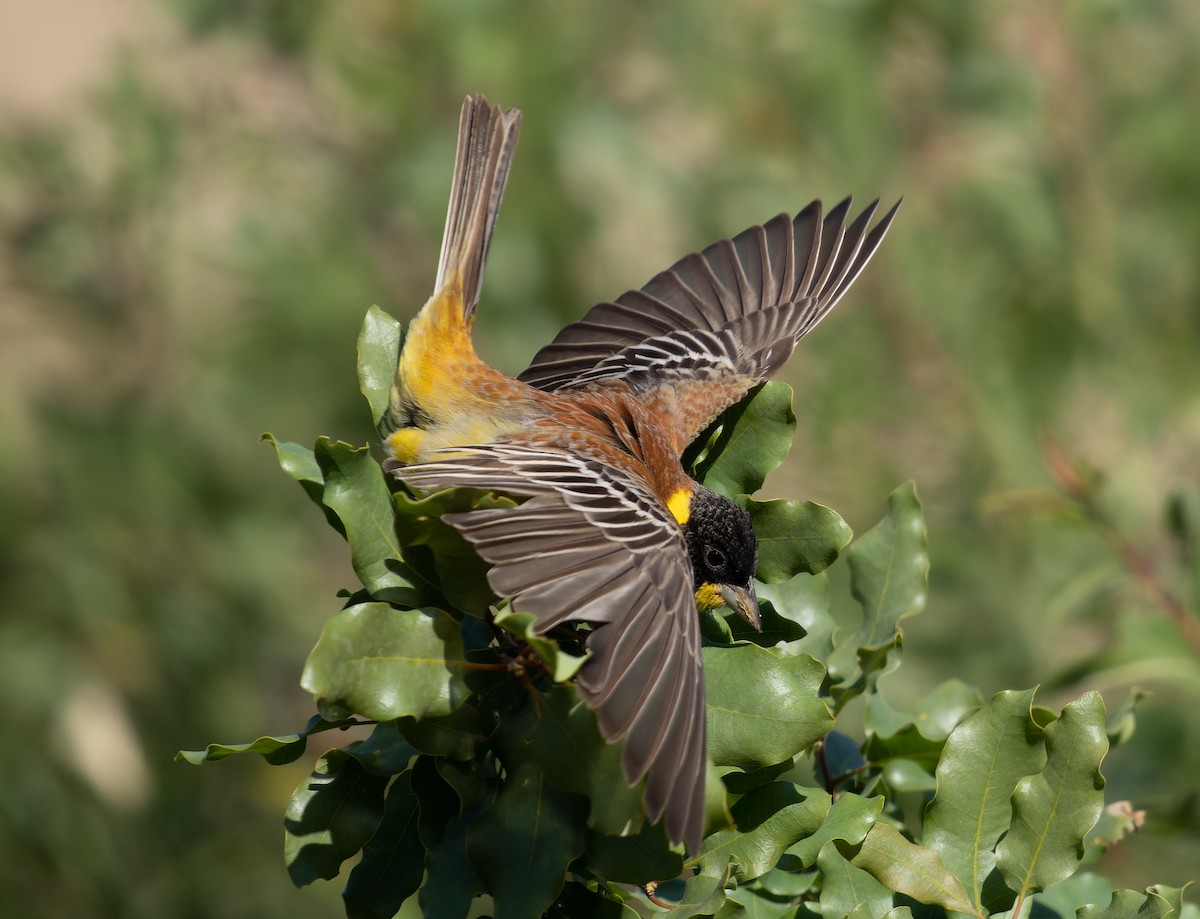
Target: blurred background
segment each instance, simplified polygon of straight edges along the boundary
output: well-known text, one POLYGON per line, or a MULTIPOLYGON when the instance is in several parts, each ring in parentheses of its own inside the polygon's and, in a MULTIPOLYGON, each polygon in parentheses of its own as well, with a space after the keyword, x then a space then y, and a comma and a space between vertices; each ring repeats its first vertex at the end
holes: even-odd
POLYGON ((1189 0, 1060 2, 618 2, 603 4, 293 0, 46 0, 0 6, 0 679, 5 787, 0 797, 0 914, 7 916, 339 916, 338 885, 293 891, 281 864, 282 808, 314 757, 281 769, 241 757, 200 769, 172 762, 175 750, 299 730, 312 710, 297 681, 307 651, 353 577, 341 541, 277 465, 261 431, 308 444, 320 433, 359 443, 373 435, 355 380, 355 334, 372 302, 407 320, 433 285, 461 97, 474 91, 525 111, 524 131, 489 267, 477 335, 484 356, 513 373, 564 323, 711 241, 815 198, 906 199, 891 236, 844 306, 800 347, 785 376, 797 389, 798 442, 767 491, 831 504, 861 533, 882 515, 890 488, 912 477, 926 505, 933 567, 928 610, 907 624, 905 665, 884 684, 899 706, 954 676, 990 692, 1039 684, 1048 705, 1098 687, 1115 710, 1135 685, 1147 689, 1135 738, 1107 760, 1108 796, 1147 810, 1147 827, 1101 866, 1120 885, 1184 884, 1200 864, 1200 665, 1181 628, 1200 606, 1200 155, 1200 6, 1189 0))

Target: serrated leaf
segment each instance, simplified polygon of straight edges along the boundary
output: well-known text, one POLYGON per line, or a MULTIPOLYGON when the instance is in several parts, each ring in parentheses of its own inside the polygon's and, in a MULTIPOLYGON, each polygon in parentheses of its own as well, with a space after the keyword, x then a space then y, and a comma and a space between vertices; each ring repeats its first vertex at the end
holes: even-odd
POLYGON ((882 797, 866 798, 850 793, 843 793, 834 801, 825 819, 814 833, 789 847, 786 854, 797 859, 803 869, 815 865, 821 849, 831 842, 841 842, 849 846, 856 846, 864 840, 886 803, 882 797))
POLYGON ((997 863, 1010 889, 1020 894, 1039 891, 1072 875, 1084 855, 1084 839, 1102 812, 1104 779, 1098 771, 1108 748, 1103 701, 1097 692, 1090 692, 1065 707, 1059 719, 1045 728, 1046 765, 1042 770, 1019 781, 1012 797, 1013 817, 1009 831, 997 847, 997 863))
POLYGON ((382 818, 375 833, 364 847, 361 859, 351 872, 343 893, 347 919, 391 919, 405 901, 419 888, 424 871, 424 848, 418 835, 418 818, 421 806, 411 784, 411 773, 403 773, 389 788, 382 818))
POLYGON ((436 609, 398 610, 385 603, 365 603, 345 609, 327 622, 305 665, 301 685, 315 696, 322 711, 353 712, 381 722, 407 716, 418 718, 450 715, 468 695, 462 674, 466 667, 458 624, 448 614, 436 609))
MULTIPOLYGON (((767 474, 778 466, 787 456, 795 435, 796 420, 792 408, 792 389, 785 384, 773 380, 759 387, 724 413, 696 442, 706 448, 694 470, 695 478, 710 489, 729 496, 752 494, 761 487, 767 474)), ((692 453, 685 452, 685 468, 691 465, 692 453)))
POLYGON ((1076 914, 1079 919, 1174 919, 1186 910, 1182 898, 1183 889, 1168 887, 1164 885, 1154 885, 1141 892, 1130 890, 1113 890, 1108 906, 1088 905, 1080 908, 1076 914))
POLYGON ((371 306, 365 316, 357 341, 357 364, 360 390, 369 404, 374 428, 379 429, 387 414, 390 391, 396 371, 401 343, 402 334, 399 322, 376 306, 371 306))
POLYGON ((1008 829, 1011 818, 1010 799, 1020 779, 1041 770, 1046 763, 1040 733, 1029 717, 1035 690, 999 692, 986 705, 955 728, 944 745, 936 771, 937 791, 927 809, 923 837, 926 846, 939 854, 947 868, 964 883, 971 903, 981 910, 983 884, 997 863, 993 847, 1008 829))
POLYGON ((703 650, 704 666, 708 687, 707 712, 709 754, 717 765, 768 766, 785 760, 808 748, 829 730, 833 722, 832 714, 818 695, 825 668, 808 654, 788 655, 749 644, 726 647, 710 647, 703 650))
POLYGON ((318 879, 331 879, 339 873, 342 863, 361 849, 375 832, 384 812, 384 792, 388 779, 370 774, 351 756, 343 750, 329 750, 319 761, 313 773, 301 783, 293 794, 285 815, 285 859, 290 877, 296 886, 304 886, 318 879))
POLYGON ((922 610, 926 599, 929 562, 923 517, 914 485, 910 482, 894 490, 889 497, 887 514, 882 521, 856 541, 846 553, 850 568, 852 594, 862 607, 863 619, 854 634, 841 643, 845 651, 829 664, 842 686, 834 695, 839 709, 850 697, 871 688, 878 678, 894 666, 901 641, 900 621, 922 610), (857 659, 857 676, 843 658, 852 651, 857 659))
POLYGON ((469 857, 495 899, 495 919, 523 919, 540 915, 554 900, 562 888, 567 865, 585 850, 585 799, 556 790, 533 762, 527 762, 512 772, 492 806, 473 823, 467 837, 469 857))
POLYGON ((816 862, 822 876, 822 885, 819 899, 823 919, 844 919, 853 915, 857 919, 881 919, 892 907, 892 893, 869 873, 846 859, 833 844, 822 847, 816 862))
POLYGON ((560 790, 584 796, 589 802, 588 827, 602 834, 615 835, 640 829, 643 819, 641 787, 627 785, 620 763, 622 745, 604 743, 597 726, 594 713, 587 709, 574 686, 557 686, 541 698, 540 715, 532 735, 534 755, 550 782, 560 790))
POLYGON ((861 845, 854 849, 845 843, 837 843, 839 850, 850 859, 851 863, 869 873, 889 890, 901 893, 921 903, 941 906, 948 910, 981 915, 972 905, 966 888, 946 867, 936 852, 907 840, 894 828, 884 823, 876 823, 867 834, 861 845))
POLYGON ((819 789, 803 788, 788 782, 775 782, 753 789, 731 808, 738 830, 723 830, 705 839, 702 861, 733 859, 733 875, 743 883, 764 874, 776 866, 784 851, 801 839, 811 837, 822 825, 830 811, 831 801, 829 794, 819 789))
POLYGON ((843 548, 850 542, 852 531, 842 518, 829 508, 811 501, 801 502, 784 499, 759 501, 749 498, 739 498, 737 502, 750 514, 758 545, 759 558, 756 579, 768 584, 781 583, 800 573, 817 574, 834 562, 843 548))
POLYGON ((383 591, 392 591, 388 598, 400 601, 396 593, 412 594, 412 586, 404 574, 405 566, 401 559, 401 548, 395 532, 395 512, 391 494, 380 466, 370 455, 367 447, 356 448, 341 442, 333 443, 323 437, 317 441, 313 452, 325 482, 321 501, 340 519, 350 550, 352 566, 363 584, 377 599, 383 591))

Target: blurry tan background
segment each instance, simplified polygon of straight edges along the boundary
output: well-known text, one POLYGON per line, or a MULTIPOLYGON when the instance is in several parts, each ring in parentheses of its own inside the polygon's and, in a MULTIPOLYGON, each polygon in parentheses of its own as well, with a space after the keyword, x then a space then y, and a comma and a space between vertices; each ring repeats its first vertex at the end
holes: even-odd
POLYGON ((1183 884, 1200 865, 1200 667, 1153 591, 1164 587, 1193 612, 1200 603, 1200 552, 1186 534, 1200 517, 1200 7, 1188 0, 1038 2, 670 3, 330 2, 326 0, 49 0, 0 6, 0 678, 6 789, 0 796, 0 915, 34 916, 340 915, 335 886, 293 892, 279 858, 282 807, 312 758, 284 769, 237 759, 198 770, 171 762, 175 750, 299 729, 312 708, 296 683, 306 653, 352 575, 338 539, 256 438, 264 430, 307 443, 322 433, 361 443, 371 435, 354 376, 354 336, 369 303, 409 318, 432 285, 461 96, 474 91, 525 111, 525 129, 486 279, 478 330, 483 353, 511 372, 584 307, 637 285, 688 251, 815 198, 906 198, 892 235, 844 306, 801 346, 786 375, 797 389, 798 443, 767 491, 830 503, 860 532, 880 516, 892 486, 913 477, 927 506, 933 566, 930 608, 908 626, 905 664, 886 686, 899 704, 954 676, 990 692, 1040 683, 1050 704, 1098 687, 1114 709, 1134 684, 1150 689, 1135 739, 1108 760, 1109 799, 1128 797, 1149 812, 1147 829, 1108 858, 1103 870, 1124 885, 1183 884), (1104 473, 1098 509, 1150 566, 1150 588, 1131 575, 1105 531, 1056 499, 1040 437, 1104 473))

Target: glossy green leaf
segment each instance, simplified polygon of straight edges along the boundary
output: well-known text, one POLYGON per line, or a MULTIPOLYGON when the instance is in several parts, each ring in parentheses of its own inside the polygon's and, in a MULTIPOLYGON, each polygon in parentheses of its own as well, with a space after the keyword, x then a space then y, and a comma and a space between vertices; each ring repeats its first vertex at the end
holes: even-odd
POLYGON ((810 501, 802 502, 783 499, 767 501, 741 498, 737 501, 750 513, 758 544, 759 560, 756 578, 768 584, 781 583, 800 573, 817 574, 834 562, 843 548, 850 542, 852 531, 839 515, 827 507, 810 501))
POLYGON ((703 649, 704 665, 708 688, 708 752, 716 765, 768 766, 785 760, 808 748, 833 725, 832 715, 818 694, 824 674, 824 667, 808 654, 785 655, 753 645, 741 644, 725 648, 711 647, 703 649))
POLYGON ((590 808, 586 824, 598 833, 614 835, 639 828, 643 820, 640 786, 629 787, 620 764, 622 745, 605 743, 599 732, 594 715, 583 703, 574 686, 556 686, 540 700, 538 721, 532 737, 535 756, 549 781, 558 789, 587 797, 590 808))
POLYGON ((796 623, 805 633, 803 637, 788 640, 788 650, 792 652, 805 652, 822 662, 828 659, 833 646, 833 635, 837 624, 830 613, 829 584, 825 573, 814 575, 801 573, 789 579, 775 584, 757 583, 756 589, 760 602, 770 606, 775 614, 796 623))
POLYGON ((923 516, 913 483, 909 483, 894 490, 888 499, 888 512, 882 521, 856 541, 846 553, 850 568, 852 594, 862 607, 863 618, 854 634, 840 642, 843 651, 830 662, 831 670, 845 686, 835 696, 839 709, 847 698, 872 686, 877 678, 893 666, 901 638, 900 624, 903 619, 920 611, 926 601, 929 561, 923 516), (852 652, 857 659, 853 665, 845 658, 852 652), (859 672, 852 674, 855 663, 859 672))
POLYGON ((206 762, 215 762, 232 755, 243 753, 257 753, 272 765, 282 765, 295 761, 305 752, 308 736, 341 726, 347 722, 331 722, 315 715, 303 731, 295 734, 276 736, 263 736, 249 743, 233 744, 209 743, 203 751, 178 751, 174 759, 196 765, 206 762))
POLYGON ((1158 885, 1154 885, 1141 892, 1130 890, 1113 890, 1108 906, 1094 905, 1083 906, 1077 913, 1078 919, 1176 919, 1187 911, 1182 898, 1183 889, 1158 885))
POLYGON ((1098 693, 1092 692, 1065 706, 1059 719, 1045 728, 1046 765, 1044 769, 1019 781, 1012 798, 1013 816, 1010 829, 997 848, 997 864, 1010 888, 1020 894, 1041 890, 1073 874, 1084 854, 1084 839, 1102 813, 1104 780, 1099 768, 1108 749, 1103 701, 1098 693))
POLYGON ((358 337, 357 348, 359 386, 370 407, 374 427, 379 428, 387 413, 389 396, 396 370, 401 344, 402 334, 399 322, 376 306, 371 306, 366 314, 358 337))
POLYGON ((819 899, 823 919, 844 919, 851 916, 873 919, 884 916, 892 907, 892 893, 869 873, 846 859, 834 845, 826 845, 820 851, 816 863, 823 879, 819 899))
POLYGON ((756 888, 745 886, 740 886, 726 892, 726 901, 715 915, 715 919, 793 919, 796 915, 796 904, 786 899, 777 899, 756 888))
POLYGON ((831 799, 827 792, 817 789, 800 787, 788 782, 773 782, 754 789, 739 800, 732 809, 737 830, 722 830, 705 840, 703 857, 707 862, 715 858, 732 859, 734 875, 742 883, 762 875, 774 868, 785 851, 799 840, 810 837, 821 827, 830 811, 831 799))
POLYGON ((318 879, 331 879, 339 873, 342 863, 361 849, 375 833, 384 812, 384 791, 389 779, 368 773, 355 759, 343 750, 329 750, 319 761, 313 773, 300 784, 292 796, 285 815, 285 859, 289 874, 295 886, 304 886, 318 879))
POLYGON ((398 777, 388 790, 384 812, 377 829, 363 849, 362 858, 350 873, 342 895, 348 919, 391 919, 403 903, 419 888, 424 871, 424 848, 418 834, 418 818, 422 805, 411 784, 411 773, 406 772, 398 777))
POLYGON ((280 467, 287 474, 298 482, 311 500, 322 510, 331 526, 344 536, 346 531, 341 521, 334 512, 323 504, 324 487, 324 476, 312 450, 296 443, 277 440, 272 433, 263 433, 262 439, 271 443, 275 450, 280 467))
MULTIPOLYGON (((787 456, 795 435, 796 420, 792 408, 792 389, 785 384, 773 381, 760 386, 747 397, 726 411, 697 443, 707 447, 694 469, 697 480, 714 491, 731 496, 752 494, 761 487, 767 474, 778 466, 787 456)), ((691 457, 685 454, 685 465, 691 457)))
MULTIPOLYGON (((350 549, 352 566, 364 586, 379 599, 388 590, 411 594, 411 584, 405 576, 399 543, 395 530, 395 514, 391 493, 381 468, 371 456, 367 447, 356 448, 341 442, 334 443, 325 438, 319 438, 313 451, 324 478, 323 503, 340 519, 350 549)), ((394 593, 387 598, 401 602, 394 593)))
POLYGON ((562 890, 567 865, 585 850, 585 799, 556 790, 533 763, 526 763, 509 774, 498 797, 489 809, 477 819, 468 832, 468 855, 495 900, 495 919, 527 919, 541 914, 562 890))
POLYGON ((1050 913, 1062 919, 1075 919, 1078 910, 1085 906, 1095 909, 1097 904, 1108 904, 1114 891, 1112 883, 1101 876, 1085 871, 1081 871, 1035 895, 1031 898, 1034 910, 1043 915, 1050 913))
POLYGON ((468 695, 462 674, 466 667, 458 623, 441 610, 398 610, 385 603, 365 603, 345 609, 328 621, 305 666, 300 684, 317 698, 322 711, 353 712, 379 722, 407 716, 418 717, 449 715, 468 695))
POLYGON ((806 868, 816 864, 819 853, 829 842, 839 842, 852 847, 860 844, 874 825, 886 802, 882 797, 866 798, 850 793, 843 793, 836 798, 824 820, 815 832, 789 847, 786 853, 798 860, 801 867, 806 868))
POLYGON ((994 848, 1011 822, 1011 796, 1021 778, 1040 771, 1046 761, 1039 732, 1029 717, 1035 691, 997 693, 985 706, 954 729, 945 743, 937 769, 937 792, 925 815, 924 844, 940 855, 947 868, 963 882, 972 903, 980 907, 984 883, 996 864, 994 848))
POLYGON ((948 870, 936 852, 907 840, 892 826, 876 822, 859 846, 851 847, 844 843, 838 845, 839 850, 850 858, 852 864, 868 872, 888 889, 905 895, 921 903, 940 906, 956 912, 976 913, 967 890, 960 880, 948 870))

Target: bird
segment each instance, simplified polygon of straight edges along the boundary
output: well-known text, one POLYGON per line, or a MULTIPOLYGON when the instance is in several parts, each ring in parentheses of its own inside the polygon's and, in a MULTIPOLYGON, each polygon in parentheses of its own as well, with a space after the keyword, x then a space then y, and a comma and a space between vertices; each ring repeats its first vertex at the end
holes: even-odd
POLYGON ((585 623, 587 657, 575 681, 606 742, 624 741, 620 766, 631 787, 644 780, 643 809, 650 823, 663 822, 669 842, 697 854, 704 836, 707 759, 705 691, 698 612, 727 606, 756 628, 762 628, 754 584, 758 547, 747 511, 688 477, 679 456, 719 415, 785 364, 797 343, 833 308, 867 264, 887 233, 900 202, 874 222, 878 199, 850 221, 850 198, 825 213, 816 200, 793 216, 783 214, 685 257, 640 288, 595 306, 560 332, 516 378, 492 368, 475 353, 471 333, 487 255, 517 143, 522 114, 472 94, 462 107, 451 192, 433 294, 407 327, 380 432, 385 446, 385 469, 416 493, 468 487, 505 495, 520 503, 443 515, 489 565, 490 589, 533 617, 538 635, 569 623, 585 623))

